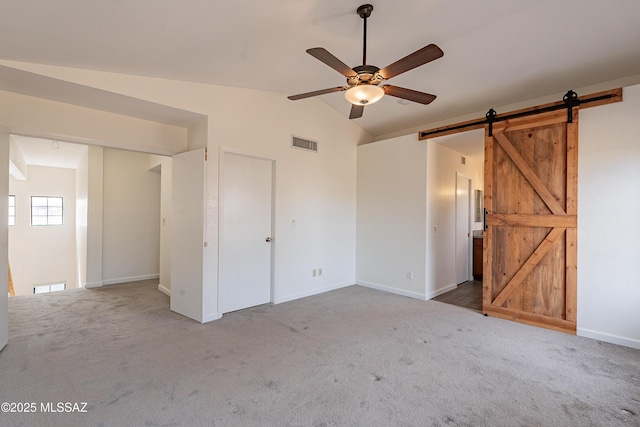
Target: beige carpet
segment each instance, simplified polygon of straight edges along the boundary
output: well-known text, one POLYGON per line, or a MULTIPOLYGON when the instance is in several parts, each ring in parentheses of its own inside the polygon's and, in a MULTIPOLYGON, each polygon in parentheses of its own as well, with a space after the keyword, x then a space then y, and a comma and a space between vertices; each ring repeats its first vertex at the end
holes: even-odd
POLYGON ((266 305, 225 315, 222 319, 202 326, 168 310, 168 298, 157 291, 153 281, 10 299, 10 343, 0 354, 0 401, 36 404, 36 413, 0 413, 0 426, 640 426, 640 351, 488 317, 476 312, 436 302, 423 302, 355 286, 275 306, 266 305), (41 412, 56 407, 58 402, 87 403, 83 413, 41 412))

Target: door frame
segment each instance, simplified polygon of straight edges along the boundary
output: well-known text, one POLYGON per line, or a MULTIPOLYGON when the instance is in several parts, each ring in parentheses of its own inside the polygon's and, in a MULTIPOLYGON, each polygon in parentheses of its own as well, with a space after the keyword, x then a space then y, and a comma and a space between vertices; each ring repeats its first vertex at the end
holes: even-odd
POLYGON ((471 177, 465 174, 456 171, 455 188, 455 216, 454 239, 454 281, 457 282, 457 245, 458 205, 458 199, 457 195, 458 185, 460 178, 468 180, 467 197, 468 212, 467 219, 468 234, 467 239, 467 281, 473 280, 472 267, 472 242, 473 229, 472 220, 472 195, 473 181, 471 177))
POLYGON ((271 222, 270 226, 271 230, 270 235, 272 239, 270 246, 270 303, 275 303, 277 288, 276 284, 275 265, 275 259, 277 240, 275 237, 276 233, 276 177, 277 179, 276 168, 277 164, 276 159, 263 153, 250 150, 245 150, 223 146, 220 146, 218 160, 218 188, 219 192, 218 199, 219 203, 218 210, 218 241, 217 302, 217 311, 223 315, 221 297, 223 265, 221 258, 224 242, 224 226, 222 213, 224 206, 224 170, 225 166, 224 158, 225 154, 231 154, 244 156, 261 160, 270 161, 272 166, 271 195, 271 222))

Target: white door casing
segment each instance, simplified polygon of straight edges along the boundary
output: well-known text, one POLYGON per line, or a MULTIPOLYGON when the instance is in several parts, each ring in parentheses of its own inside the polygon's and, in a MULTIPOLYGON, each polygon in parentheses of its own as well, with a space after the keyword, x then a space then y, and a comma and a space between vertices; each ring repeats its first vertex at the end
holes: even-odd
POLYGON ((171 289, 170 306, 171 310, 197 321, 203 322, 203 294, 205 227, 205 178, 205 148, 173 155, 172 168, 172 212, 171 289))
POLYGON ((221 215, 220 238, 220 300, 221 314, 271 302, 271 295, 273 184, 273 175, 274 165, 272 160, 224 151, 221 168, 221 215))

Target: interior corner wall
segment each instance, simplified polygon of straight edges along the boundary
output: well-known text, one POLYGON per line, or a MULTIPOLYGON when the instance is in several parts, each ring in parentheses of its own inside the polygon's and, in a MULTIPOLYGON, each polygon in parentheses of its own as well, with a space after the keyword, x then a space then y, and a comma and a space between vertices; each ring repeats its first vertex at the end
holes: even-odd
POLYGON ((55 168, 30 165, 28 180, 20 180, 10 177, 9 193, 16 195, 16 220, 14 226, 9 227, 9 257, 16 295, 33 295, 33 286, 65 282, 67 289, 77 288, 76 241, 76 175, 74 169, 55 168), (31 226, 31 200, 32 196, 63 197, 63 224, 51 226, 31 226))
POLYGON ((638 283, 638 261, 640 257, 640 144, 640 121, 640 85, 624 88, 622 102, 579 111, 578 210, 578 287, 577 334, 640 349, 640 287, 638 283))
POLYGON ((358 147, 356 279, 358 284, 421 299, 430 299, 455 287, 455 207, 456 177, 457 172, 471 179, 473 189, 483 189, 483 164, 468 157, 465 164, 461 164, 461 154, 431 140, 418 141, 417 135, 413 134, 364 145, 358 147))
POLYGON ((473 189, 482 189, 483 183, 482 164, 470 158, 466 157, 466 164, 461 164, 461 154, 431 140, 426 140, 427 150, 427 212, 426 219, 427 223, 426 256, 426 295, 429 299, 453 289, 457 286, 455 278, 455 241, 456 191, 456 174, 459 173, 471 179, 473 189))
POLYGON ((104 152, 103 235, 103 284, 121 283, 149 279, 159 278, 161 197, 160 174, 149 170, 150 158, 148 154, 105 148, 104 152))
POLYGON ((358 146, 357 186, 357 227, 356 280, 361 285, 425 300, 426 215, 427 198, 427 143, 418 141, 416 134, 358 146))

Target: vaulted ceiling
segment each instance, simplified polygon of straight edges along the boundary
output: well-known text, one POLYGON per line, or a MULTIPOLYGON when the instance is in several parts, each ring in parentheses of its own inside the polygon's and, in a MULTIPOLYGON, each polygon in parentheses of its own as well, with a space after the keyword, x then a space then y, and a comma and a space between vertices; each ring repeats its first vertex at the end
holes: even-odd
MULTIPOLYGON (((350 66, 362 65, 362 21, 355 12, 363 0, 243 0, 231 1, 195 0, 63 0, 2 0, 0 18, 0 59, 150 76, 264 90, 288 95, 346 84, 344 77, 304 52, 310 47, 323 47, 350 66)), ((394 78, 392 84, 438 95, 432 105, 402 104, 389 95, 367 109, 357 123, 377 137, 432 122, 625 77, 640 75, 640 0, 399 0, 372 2, 374 10, 368 21, 368 63, 382 67, 432 42, 443 49, 444 57, 394 78)), ((351 107, 339 92, 317 98, 290 102, 325 102, 347 116, 351 107)))

